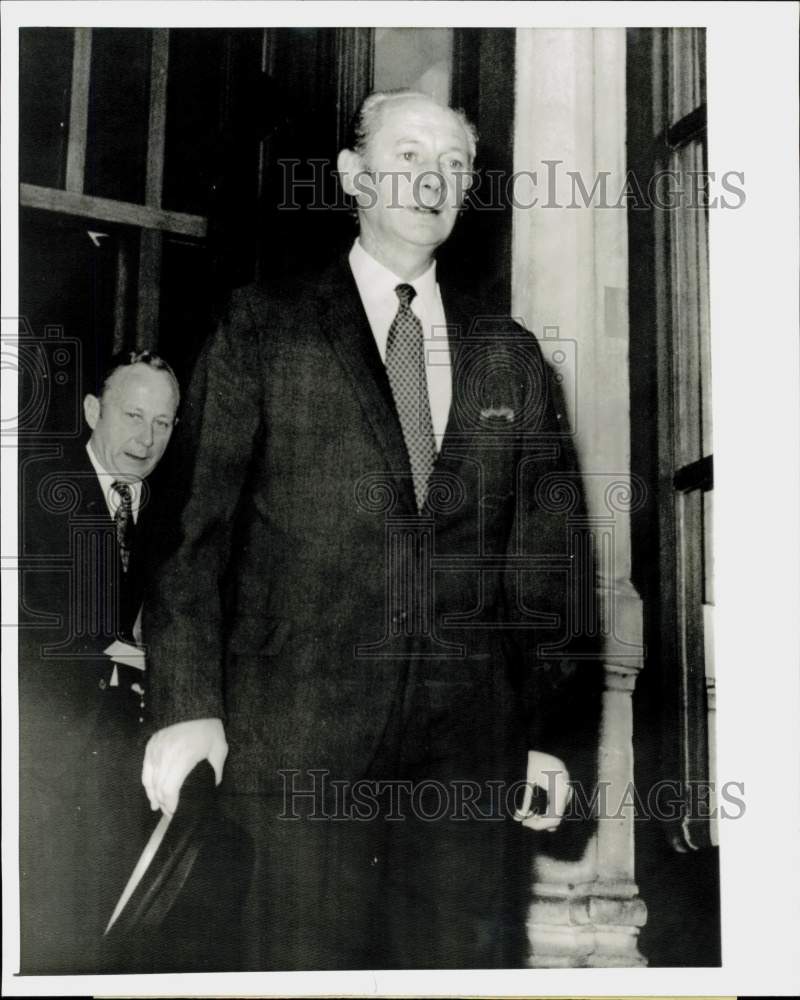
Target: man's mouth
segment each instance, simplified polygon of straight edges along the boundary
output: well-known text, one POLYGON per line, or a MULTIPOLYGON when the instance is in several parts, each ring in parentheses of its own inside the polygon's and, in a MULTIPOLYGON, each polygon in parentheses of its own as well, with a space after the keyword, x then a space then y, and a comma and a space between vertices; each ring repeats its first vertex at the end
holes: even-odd
POLYGON ((411 206, 411 210, 424 215, 437 216, 441 213, 441 209, 436 207, 430 207, 419 205, 411 206))

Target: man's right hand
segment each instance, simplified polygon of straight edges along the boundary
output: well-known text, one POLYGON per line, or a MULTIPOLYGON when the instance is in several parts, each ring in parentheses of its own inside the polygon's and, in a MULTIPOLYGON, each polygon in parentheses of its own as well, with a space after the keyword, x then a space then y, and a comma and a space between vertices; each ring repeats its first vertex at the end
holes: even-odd
POLYGON ((167 816, 172 816, 177 808, 181 788, 186 777, 201 760, 208 760, 215 772, 217 785, 221 783, 224 764, 228 753, 223 724, 219 718, 208 718, 177 723, 159 730, 149 740, 145 752, 142 774, 142 781, 153 812, 160 808, 167 816))

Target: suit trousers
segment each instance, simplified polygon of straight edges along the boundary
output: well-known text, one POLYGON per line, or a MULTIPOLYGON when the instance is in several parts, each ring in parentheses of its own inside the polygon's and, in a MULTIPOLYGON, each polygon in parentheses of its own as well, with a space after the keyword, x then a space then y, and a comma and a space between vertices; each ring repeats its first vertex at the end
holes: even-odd
POLYGON ((126 963, 123 955, 121 965, 111 964, 103 949, 103 934, 115 906, 158 818, 151 810, 140 779, 145 743, 142 700, 144 677, 141 671, 121 666, 117 668, 116 684, 111 683, 114 670, 113 664, 103 672, 100 708, 86 759, 81 792, 81 804, 78 831, 82 849, 84 875, 76 889, 80 905, 79 929, 82 937, 81 972, 123 972, 148 971, 126 963))
POLYGON ((97 684, 106 668, 105 659, 45 660, 36 648, 21 657, 24 668, 20 670, 20 871, 21 971, 27 974, 62 974, 77 973, 85 951, 86 938, 81 932, 85 911, 82 889, 87 871, 83 830, 85 826, 84 780, 101 693, 97 684))
POLYGON ((520 966, 524 960, 524 926, 532 859, 530 834, 511 819, 505 790, 525 777, 525 757, 514 734, 504 731, 482 691, 413 669, 367 774, 360 782, 338 782, 323 770, 284 774, 282 795, 262 796, 222 794, 222 804, 229 817, 253 836, 255 861, 240 923, 220 930, 220 968, 255 970, 321 970, 381 968, 463 968, 520 966))

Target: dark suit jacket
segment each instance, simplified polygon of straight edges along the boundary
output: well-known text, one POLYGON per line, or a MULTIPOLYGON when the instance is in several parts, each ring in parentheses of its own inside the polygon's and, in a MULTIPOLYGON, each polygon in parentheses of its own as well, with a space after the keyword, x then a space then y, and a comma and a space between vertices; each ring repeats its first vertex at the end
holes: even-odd
POLYGON ((153 509, 149 480, 143 486, 134 546, 127 575, 122 573, 114 525, 83 441, 63 446, 40 446, 22 455, 20 463, 20 640, 19 673, 22 964, 27 972, 78 972, 91 967, 87 949, 94 942, 81 934, 109 905, 96 888, 100 864, 127 866, 116 831, 122 828, 133 850, 141 850, 143 835, 124 810, 126 803, 147 805, 138 780, 142 749, 135 745, 140 706, 128 683, 109 689, 112 666, 104 651, 116 638, 129 639, 142 597, 150 516, 153 509), (103 852, 93 851, 92 845, 101 831, 111 846, 103 852), (116 787, 106 780, 118 776, 116 787))
MULTIPOLYGON (((100 485, 82 442, 25 453, 20 464, 21 612, 20 647, 20 705, 24 736, 28 722, 38 722, 62 750, 89 735, 99 701, 98 686, 110 664, 103 650, 116 638, 129 639, 142 599, 146 542, 152 509, 150 485, 145 480, 128 575, 122 573, 114 527, 100 485)), ((62 751, 51 766, 67 766, 62 751)), ((31 734, 33 750, 42 757, 42 751, 31 734)))
POLYGON ((591 575, 591 559, 576 559, 569 527, 583 509, 573 450, 548 367, 533 336, 507 317, 485 317, 478 304, 442 289, 452 355, 453 397, 449 423, 421 517, 416 510, 408 458, 384 367, 345 259, 317 280, 273 295, 258 287, 239 290, 201 357, 185 404, 176 537, 145 609, 144 630, 150 653, 151 705, 159 727, 190 718, 223 717, 230 746, 227 785, 245 791, 273 789, 278 768, 329 768, 336 777, 356 779, 368 771, 409 670, 429 679, 483 718, 492 717, 524 776, 524 752, 529 746, 567 756, 573 738, 565 727, 574 678, 569 601, 591 575))

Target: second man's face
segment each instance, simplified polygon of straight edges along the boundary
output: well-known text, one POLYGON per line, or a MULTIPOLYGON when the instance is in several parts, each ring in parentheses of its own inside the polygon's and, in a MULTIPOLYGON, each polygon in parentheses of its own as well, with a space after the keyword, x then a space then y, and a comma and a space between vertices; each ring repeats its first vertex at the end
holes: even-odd
POLYGON ((374 246, 386 260, 413 247, 433 251, 450 236, 466 191, 471 166, 467 136, 461 123, 453 111, 425 98, 411 97, 388 102, 382 109, 377 130, 370 138, 362 165, 371 176, 358 179, 364 194, 359 198, 361 238, 367 247, 374 246))
POLYGON ((174 384, 167 372, 141 363, 118 369, 111 376, 101 398, 87 396, 84 402, 86 418, 92 430, 91 444, 100 463, 108 473, 132 476, 143 479, 153 471, 164 453, 173 431, 178 400, 174 384))

